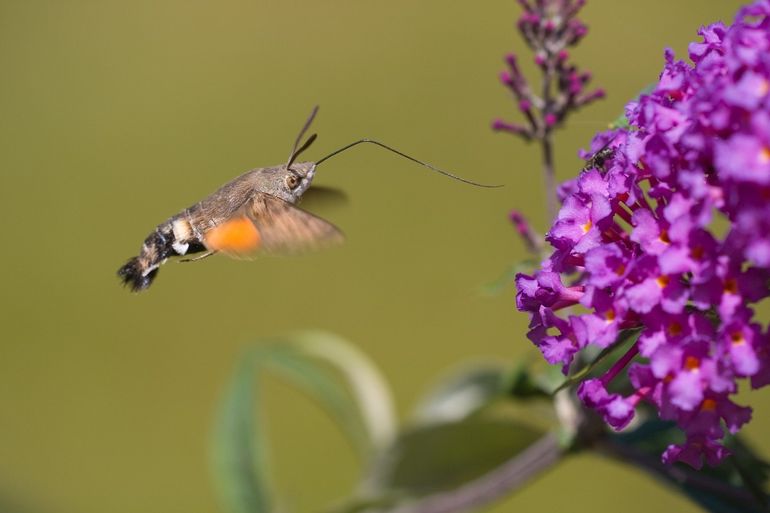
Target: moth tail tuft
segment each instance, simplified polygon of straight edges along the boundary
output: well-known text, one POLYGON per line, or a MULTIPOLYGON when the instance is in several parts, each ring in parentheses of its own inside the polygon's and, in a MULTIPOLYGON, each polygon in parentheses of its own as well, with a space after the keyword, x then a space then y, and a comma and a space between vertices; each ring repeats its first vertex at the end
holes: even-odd
POLYGON ((148 272, 147 272, 142 264, 139 257, 133 257, 126 262, 116 273, 120 278, 125 286, 129 286, 133 292, 139 292, 149 288, 158 272, 157 266, 148 272))

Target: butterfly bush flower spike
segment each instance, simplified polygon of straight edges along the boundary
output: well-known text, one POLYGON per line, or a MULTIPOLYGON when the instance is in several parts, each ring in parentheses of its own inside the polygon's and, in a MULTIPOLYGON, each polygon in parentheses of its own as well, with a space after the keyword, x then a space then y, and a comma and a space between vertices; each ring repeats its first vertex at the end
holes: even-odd
POLYGON ((568 48, 576 45, 587 33, 587 28, 576 16, 585 3, 585 0, 519 0, 523 12, 517 24, 517 28, 528 47, 534 54, 534 61, 542 76, 537 88, 533 87, 522 73, 517 55, 508 54, 505 59, 508 68, 500 74, 500 81, 511 93, 518 110, 524 119, 523 123, 497 119, 491 124, 494 131, 511 133, 528 141, 535 140, 542 145, 549 214, 553 215, 556 210, 556 190, 553 163, 553 152, 550 139, 552 131, 564 123, 570 113, 605 96, 602 89, 587 91, 586 87, 591 78, 590 73, 581 71, 570 60, 568 48))
POLYGON ((517 27, 524 40, 535 55, 534 61, 544 74, 544 94, 536 93, 522 73, 515 54, 506 55, 507 70, 500 74, 501 83, 510 90, 520 111, 526 120, 525 125, 498 119, 493 122, 493 129, 513 133, 529 140, 535 138, 540 134, 551 130, 563 122, 569 113, 604 96, 602 88, 588 92, 584 89, 591 77, 590 73, 580 71, 575 65, 570 63, 567 48, 576 45, 587 33, 587 27, 575 16, 586 2, 582 0, 519 0, 524 12, 518 22, 517 27))
MULTIPOLYGON (((740 9, 732 26, 716 23, 699 30, 700 41, 689 45, 689 62, 676 59, 672 51, 666 51, 664 68, 654 89, 625 107, 629 126, 598 134, 592 142, 591 153, 612 149, 610 156, 559 188, 562 206, 546 238, 554 250, 534 275, 517 275, 517 307, 532 316, 528 336, 550 363, 561 365, 565 373, 584 347, 610 348, 624 330, 639 330, 638 338, 604 375, 581 382, 578 397, 617 430, 628 425, 641 402, 651 404, 662 419, 674 422, 683 432, 682 442, 670 445, 661 456, 665 463, 684 462, 696 468, 720 463, 729 453, 722 443, 726 433, 735 433, 751 419, 751 409, 732 400, 741 378, 757 389, 770 383, 770 342, 767 325, 757 320, 752 306, 769 295, 770 271, 770 1, 762 0, 740 9), (617 377, 624 373, 632 385, 632 392, 618 392, 617 377)), ((509 78, 513 91, 525 91, 513 70, 509 78)), ((527 23, 534 23, 535 9, 527 14, 527 23)))

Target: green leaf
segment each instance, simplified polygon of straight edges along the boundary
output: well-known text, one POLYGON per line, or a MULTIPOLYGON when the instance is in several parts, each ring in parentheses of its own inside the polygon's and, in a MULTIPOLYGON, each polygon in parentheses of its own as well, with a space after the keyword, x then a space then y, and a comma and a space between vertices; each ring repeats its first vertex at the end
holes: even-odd
MULTIPOLYGON (((530 364, 523 362, 518 364, 508 376, 508 383, 506 387, 507 392, 516 399, 526 400, 536 398, 551 398, 551 390, 554 390, 553 380, 549 374, 533 374, 530 364)), ((560 377, 559 382, 564 379, 559 372, 560 377)))
POLYGON ((364 427, 352 398, 345 386, 326 368, 296 351, 294 347, 284 346, 273 346, 264 352, 260 363, 264 368, 281 377, 316 401, 331 417, 347 436, 354 448, 363 459, 367 459, 370 448, 364 427))
POLYGON ((215 427, 212 448, 212 467, 215 480, 226 509, 233 513, 242 513, 269 512, 272 502, 266 467, 266 458, 261 425, 255 405, 256 401, 257 373, 251 351, 240 362, 222 402, 215 427))
POLYGON ((475 413, 506 393, 507 371, 503 366, 490 363, 467 367, 452 373, 444 379, 420 401, 412 418, 418 423, 426 423, 459 421, 475 413))
POLYGON ((770 478, 770 463, 760 458, 756 449, 750 446, 746 440, 739 436, 731 436, 726 439, 726 444, 733 454, 729 462, 734 468, 744 486, 748 489, 760 500, 768 501, 767 485, 770 478))
POLYGON ((245 354, 240 362, 222 402, 216 423, 212 448, 212 466, 226 509, 233 513, 268 513, 271 509, 272 503, 268 478, 265 435, 260 419, 262 405, 256 392, 259 386, 258 378, 268 372, 280 376, 315 400, 326 410, 352 443, 362 461, 367 463, 378 448, 392 442, 395 425, 392 402, 386 383, 377 369, 367 357, 353 345, 334 335, 315 331, 299 333, 281 340, 265 340, 245 354))
POLYGON ((543 432, 529 425, 509 419, 497 418, 485 418, 477 416, 457 422, 419 426, 403 431, 393 445, 378 458, 367 483, 377 496, 421 496, 452 489, 477 478, 495 469, 521 452, 542 436, 543 432))
POLYGON ((392 441, 397 428, 397 422, 393 400, 389 387, 382 373, 370 358, 354 345, 335 335, 317 330, 297 333, 290 337, 290 342, 308 356, 326 363, 338 372, 352 394, 357 413, 364 428, 369 445, 375 449, 392 441))
POLYGON ((641 333, 641 329, 622 330, 617 339, 616 342, 604 349, 588 364, 574 373, 561 383, 552 393, 554 394, 568 387, 575 385, 590 375, 603 361, 608 356, 620 350, 627 351, 638 339, 641 333))

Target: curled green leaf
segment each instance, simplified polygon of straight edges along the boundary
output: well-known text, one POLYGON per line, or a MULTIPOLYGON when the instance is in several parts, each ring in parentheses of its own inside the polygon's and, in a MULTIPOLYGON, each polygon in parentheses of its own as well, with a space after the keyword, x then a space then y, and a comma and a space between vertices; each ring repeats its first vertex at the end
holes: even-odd
POLYGON ((318 331, 300 333, 281 339, 263 340, 245 354, 239 363, 222 401, 216 421, 212 446, 212 469, 226 509, 232 513, 268 513, 273 506, 268 473, 265 434, 260 421, 263 405, 258 395, 259 377, 267 373, 280 376, 313 399, 330 414, 356 450, 363 464, 367 464, 377 449, 391 443, 395 432, 395 417, 389 390, 381 374, 371 361, 353 345, 336 336, 318 331))

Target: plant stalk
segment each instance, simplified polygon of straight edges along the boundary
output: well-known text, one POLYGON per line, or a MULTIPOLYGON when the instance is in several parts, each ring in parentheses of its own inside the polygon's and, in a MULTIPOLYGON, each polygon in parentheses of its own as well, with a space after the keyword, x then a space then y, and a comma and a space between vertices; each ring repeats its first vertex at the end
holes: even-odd
POLYGON ((526 449, 496 469, 456 489, 431 495, 419 501, 405 504, 389 510, 388 513, 454 513, 475 510, 515 491, 556 464, 564 456, 564 449, 554 433, 548 433, 526 449))
POLYGON ((558 203, 555 170, 553 160, 553 147, 550 130, 546 132, 540 141, 543 155, 543 166, 545 187, 547 212, 548 218, 552 221, 555 219, 558 212, 557 207, 558 203))

